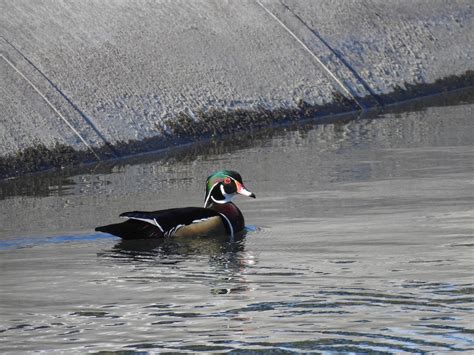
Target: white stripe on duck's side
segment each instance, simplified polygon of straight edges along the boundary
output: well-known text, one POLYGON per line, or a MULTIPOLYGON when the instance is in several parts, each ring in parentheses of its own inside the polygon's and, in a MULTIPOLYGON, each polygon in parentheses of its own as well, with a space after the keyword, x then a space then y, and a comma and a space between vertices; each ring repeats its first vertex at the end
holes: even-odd
POLYGON ((158 227, 162 233, 165 233, 163 229, 160 224, 159 224, 155 218, 151 219, 134 217, 125 216, 121 216, 121 218, 137 220, 141 221, 146 222, 153 225, 158 227))
MULTIPOLYGON (((208 231, 205 229, 210 228, 209 232, 216 232, 219 230, 217 216, 209 217, 196 220, 193 220, 191 224, 188 225, 180 224, 176 226, 165 232, 164 230, 155 218, 145 218, 122 216, 121 218, 131 219, 136 220, 142 221, 153 225, 158 227, 165 237, 178 236, 200 235, 204 235, 208 231)), ((230 235, 231 242, 234 240, 234 230, 232 224, 228 218, 224 214, 220 213, 219 214, 223 221, 228 224, 230 235)), ((216 234, 222 234, 221 232, 216 234)))
POLYGON ((193 224, 203 222, 210 219, 211 218, 213 217, 207 217, 205 218, 194 220, 191 222, 193 224))
POLYGON ((219 213, 222 218, 226 221, 229 227, 230 235, 231 242, 232 241, 234 241, 234 232, 232 224, 230 221, 224 214, 220 213, 219 213))
POLYGON ((181 228, 185 226, 184 224, 180 224, 172 228, 168 231, 165 233, 164 234, 165 237, 170 237, 174 235, 175 235, 176 232, 181 228))

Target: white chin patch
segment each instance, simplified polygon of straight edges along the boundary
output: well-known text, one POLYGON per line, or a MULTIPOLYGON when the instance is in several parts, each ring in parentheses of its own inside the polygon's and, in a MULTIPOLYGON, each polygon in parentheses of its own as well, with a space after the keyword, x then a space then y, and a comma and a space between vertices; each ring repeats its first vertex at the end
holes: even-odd
POLYGON ((220 188, 221 192, 224 197, 224 199, 223 200, 219 200, 213 199, 215 198, 211 196, 212 201, 219 204, 224 204, 232 201, 232 200, 234 196, 233 194, 228 194, 226 193, 223 185, 221 185, 220 188))

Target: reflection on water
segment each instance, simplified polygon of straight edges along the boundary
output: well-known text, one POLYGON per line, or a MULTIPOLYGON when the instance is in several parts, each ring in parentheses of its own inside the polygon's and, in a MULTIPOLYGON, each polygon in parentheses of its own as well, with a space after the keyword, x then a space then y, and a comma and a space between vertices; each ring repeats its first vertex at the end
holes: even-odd
MULTIPOLYGON (((109 250, 102 251, 97 255, 111 263, 119 263, 144 267, 149 271, 154 267, 171 266, 178 267, 179 264, 186 263, 189 258, 208 259, 208 263, 213 275, 233 275, 229 280, 238 280, 238 284, 231 283, 210 289, 211 294, 226 294, 247 291, 247 287, 242 274, 246 266, 254 264, 254 259, 249 253, 244 251, 245 247, 245 238, 233 242, 206 238, 177 238, 172 240, 131 240, 121 241, 109 250)), ((155 280, 145 277, 142 282, 152 282, 155 280)), ((189 282, 191 274, 184 275, 189 282)), ((202 277, 202 271, 198 272, 202 277)))
POLYGON ((221 263, 228 269, 235 269, 240 270, 245 263, 236 256, 243 255, 245 244, 245 239, 234 241, 219 240, 212 238, 199 237, 197 238, 183 238, 152 240, 122 240, 109 250, 102 251, 97 255, 113 262, 118 262, 127 264, 134 263, 148 263, 147 266, 154 263, 163 264, 176 264, 184 261, 190 257, 205 256, 209 257, 209 263, 215 266, 221 263))
POLYGON ((412 111, 400 111, 367 118, 348 117, 321 125, 306 124, 258 132, 248 137, 235 137, 167 153, 7 181, 0 184, 0 328, 3 352, 43 351, 48 352, 214 352, 421 352, 474 351, 473 302, 474 287, 472 245, 474 146, 471 99, 462 98, 451 105, 443 101, 435 106, 420 106, 412 111), (236 200, 249 225, 247 238, 232 242, 207 238, 146 241, 123 241, 103 234, 91 233, 95 225, 114 220, 120 212, 132 209, 159 209, 187 204, 201 206, 204 193, 204 181, 209 172, 226 166, 241 172, 247 186, 258 194, 256 201, 236 200))

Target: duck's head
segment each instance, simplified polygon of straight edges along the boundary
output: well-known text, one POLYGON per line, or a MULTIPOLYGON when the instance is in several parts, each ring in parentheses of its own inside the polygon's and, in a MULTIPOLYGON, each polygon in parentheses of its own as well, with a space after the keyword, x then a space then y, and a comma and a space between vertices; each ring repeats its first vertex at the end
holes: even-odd
POLYGON ((238 194, 250 197, 255 198, 255 194, 247 190, 244 186, 241 175, 235 171, 223 170, 214 173, 207 178, 206 185, 206 191, 204 207, 208 207, 212 203, 224 204, 229 202, 238 194))

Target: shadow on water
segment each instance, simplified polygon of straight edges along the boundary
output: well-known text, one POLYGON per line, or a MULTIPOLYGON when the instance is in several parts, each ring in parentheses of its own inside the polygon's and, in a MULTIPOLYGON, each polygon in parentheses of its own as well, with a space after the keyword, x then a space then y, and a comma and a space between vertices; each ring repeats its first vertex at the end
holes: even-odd
POLYGON ((399 115, 410 112, 421 112, 430 107, 439 107, 463 105, 474 102, 474 88, 468 88, 461 91, 452 92, 444 95, 438 95, 387 107, 382 111, 376 110, 360 113, 353 113, 322 117, 298 122, 289 122, 283 125, 262 128, 254 131, 231 135, 183 146, 171 147, 171 149, 126 157, 119 159, 96 163, 91 165, 70 167, 59 171, 49 171, 6 180, 0 180, 0 199, 5 199, 14 196, 28 196, 43 197, 53 195, 62 196, 74 194, 74 188, 77 184, 73 177, 83 174, 112 174, 129 165, 145 164, 158 161, 163 165, 171 165, 180 162, 190 162, 195 160, 197 156, 222 155, 235 152, 240 149, 259 146, 280 135, 285 135, 289 132, 298 132, 303 136, 313 129, 318 125, 325 124, 332 124, 335 128, 335 134, 344 132, 345 126, 351 122, 362 119, 367 121, 384 118, 387 114, 399 115))

